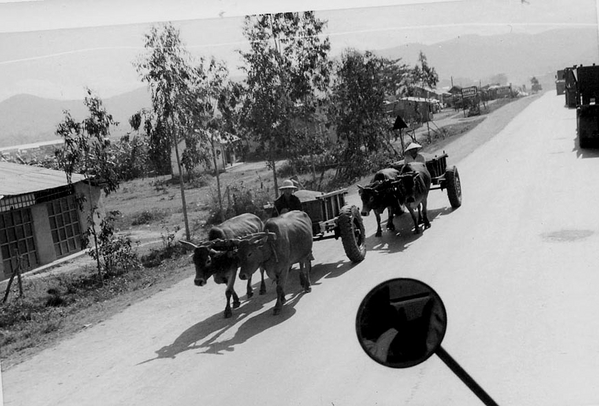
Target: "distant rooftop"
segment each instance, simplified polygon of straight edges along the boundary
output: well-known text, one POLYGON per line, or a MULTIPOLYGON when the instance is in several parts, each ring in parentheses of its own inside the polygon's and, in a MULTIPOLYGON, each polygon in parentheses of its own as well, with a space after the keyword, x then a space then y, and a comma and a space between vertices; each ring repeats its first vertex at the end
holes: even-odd
MULTIPOLYGON (((5 196, 12 196, 35 192, 64 186, 68 184, 65 173, 61 171, 28 165, 18 164, 6 162, 0 162, 0 195, 5 196)), ((72 181, 74 183, 85 179, 83 175, 73 174, 72 181)))

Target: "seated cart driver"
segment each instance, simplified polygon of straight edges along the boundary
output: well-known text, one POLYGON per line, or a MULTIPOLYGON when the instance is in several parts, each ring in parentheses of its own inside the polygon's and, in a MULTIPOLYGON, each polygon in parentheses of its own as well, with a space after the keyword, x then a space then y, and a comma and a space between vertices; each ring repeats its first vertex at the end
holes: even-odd
POLYGON ((282 193, 274 202, 274 209, 272 216, 275 217, 286 212, 294 210, 302 210, 301 202, 298 197, 293 194, 297 188, 297 187, 292 180, 285 180, 282 185, 279 189, 282 193))
POLYGON ((418 162, 425 163, 425 158, 419 152, 422 147, 420 144, 413 142, 409 144, 405 150, 404 162, 407 163, 414 162, 418 162))

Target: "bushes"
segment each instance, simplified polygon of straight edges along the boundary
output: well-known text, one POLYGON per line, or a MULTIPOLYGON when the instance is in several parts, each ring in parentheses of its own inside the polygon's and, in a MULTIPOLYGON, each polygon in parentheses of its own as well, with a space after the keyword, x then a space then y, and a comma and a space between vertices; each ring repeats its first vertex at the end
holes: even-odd
POLYGON ((111 146, 111 152, 117 165, 116 169, 120 179, 124 181, 138 178, 147 177, 150 172, 150 168, 148 154, 148 144, 146 139, 139 135, 135 135, 127 134, 111 146))
POLYGON ((209 216, 206 225, 218 224, 225 220, 244 213, 252 213, 263 219, 267 217, 264 206, 272 200, 272 198, 266 189, 262 187, 257 190, 249 189, 241 183, 238 187, 230 185, 226 187, 222 197, 223 212, 221 213, 219 206, 218 192, 216 188, 210 188, 210 197, 211 203, 209 211, 209 216))
POLYGON ((177 226, 172 232, 167 227, 161 235, 162 243, 162 247, 159 249, 152 249, 148 254, 141 256, 141 262, 143 266, 149 268, 158 266, 166 259, 170 259, 185 253, 185 248, 179 244, 177 244, 176 238, 176 234, 181 228, 177 226))
MULTIPOLYGON (((100 233, 94 231, 95 235, 97 247, 93 247, 87 252, 91 257, 98 262, 99 266, 104 273, 100 272, 102 281, 106 276, 112 276, 121 274, 129 271, 138 269, 140 265, 138 257, 132 246, 131 240, 127 237, 121 236, 114 233, 114 212, 108 212, 100 224, 100 233)), ((88 246, 94 236, 91 231, 83 235, 83 245, 88 246)))
POLYGON ((131 223, 132 227, 133 226, 148 224, 158 221, 166 217, 168 213, 164 210, 153 209, 151 210, 144 210, 135 215, 131 223))
POLYGON ((283 178, 288 178, 297 174, 307 174, 312 173, 313 170, 319 173, 325 170, 337 166, 337 159, 335 155, 332 151, 327 151, 317 155, 308 156, 310 155, 305 155, 295 156, 291 158, 277 170, 277 175, 283 178))
POLYGON ((308 189, 326 192, 345 187, 361 177, 372 173, 402 158, 396 152, 390 149, 367 154, 365 152, 352 156, 352 164, 342 164, 343 156, 341 150, 332 150, 315 156, 300 156, 292 158, 278 168, 277 175, 281 178, 287 178, 304 175, 304 181, 300 182, 308 189))

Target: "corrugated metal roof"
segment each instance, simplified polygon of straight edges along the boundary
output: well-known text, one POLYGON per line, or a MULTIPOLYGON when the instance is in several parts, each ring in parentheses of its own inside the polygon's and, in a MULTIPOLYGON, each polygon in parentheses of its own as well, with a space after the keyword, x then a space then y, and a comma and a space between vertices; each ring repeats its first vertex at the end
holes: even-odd
MULTIPOLYGON (((0 162, 0 195, 7 196, 19 195, 44 190, 55 188, 67 185, 66 174, 62 171, 27 165, 4 162, 0 162)), ((85 179, 83 175, 73 174, 72 181, 74 183, 85 179)))

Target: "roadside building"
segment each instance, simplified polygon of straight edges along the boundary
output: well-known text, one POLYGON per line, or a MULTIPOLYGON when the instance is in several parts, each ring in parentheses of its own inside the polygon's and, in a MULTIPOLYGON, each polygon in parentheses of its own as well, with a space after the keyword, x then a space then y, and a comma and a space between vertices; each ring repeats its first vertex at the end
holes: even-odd
POLYGON ((406 123, 411 122, 421 123, 432 120, 434 110, 433 105, 438 101, 435 99, 427 99, 419 97, 405 97, 403 98, 398 98, 394 100, 389 100, 385 102, 385 109, 386 113, 395 116, 399 115, 406 123))
POLYGON ((447 92, 449 95, 444 101, 448 106, 453 108, 457 110, 461 108, 462 106, 462 87, 457 85, 453 85, 447 92))
POLYGON ((412 89, 412 96, 431 100, 436 100, 443 103, 443 96, 448 93, 442 90, 438 89, 434 89, 427 86, 414 86, 412 89))
POLYGON ((81 236, 87 225, 87 220, 91 205, 97 206, 99 214, 104 214, 101 198, 101 188, 85 183, 83 175, 73 174, 72 185, 69 185, 64 172, 34 166, 0 162, 0 281, 9 278, 17 266, 17 258, 20 257, 21 270, 26 271, 52 262, 57 259, 73 254, 81 250, 81 236), (75 195, 85 194, 87 200, 84 205, 84 210, 80 211, 75 201, 75 195))
POLYGON ((488 90, 489 92, 489 99, 493 100, 495 99, 513 97, 513 94, 511 84, 509 85, 495 85, 489 86, 488 90))

